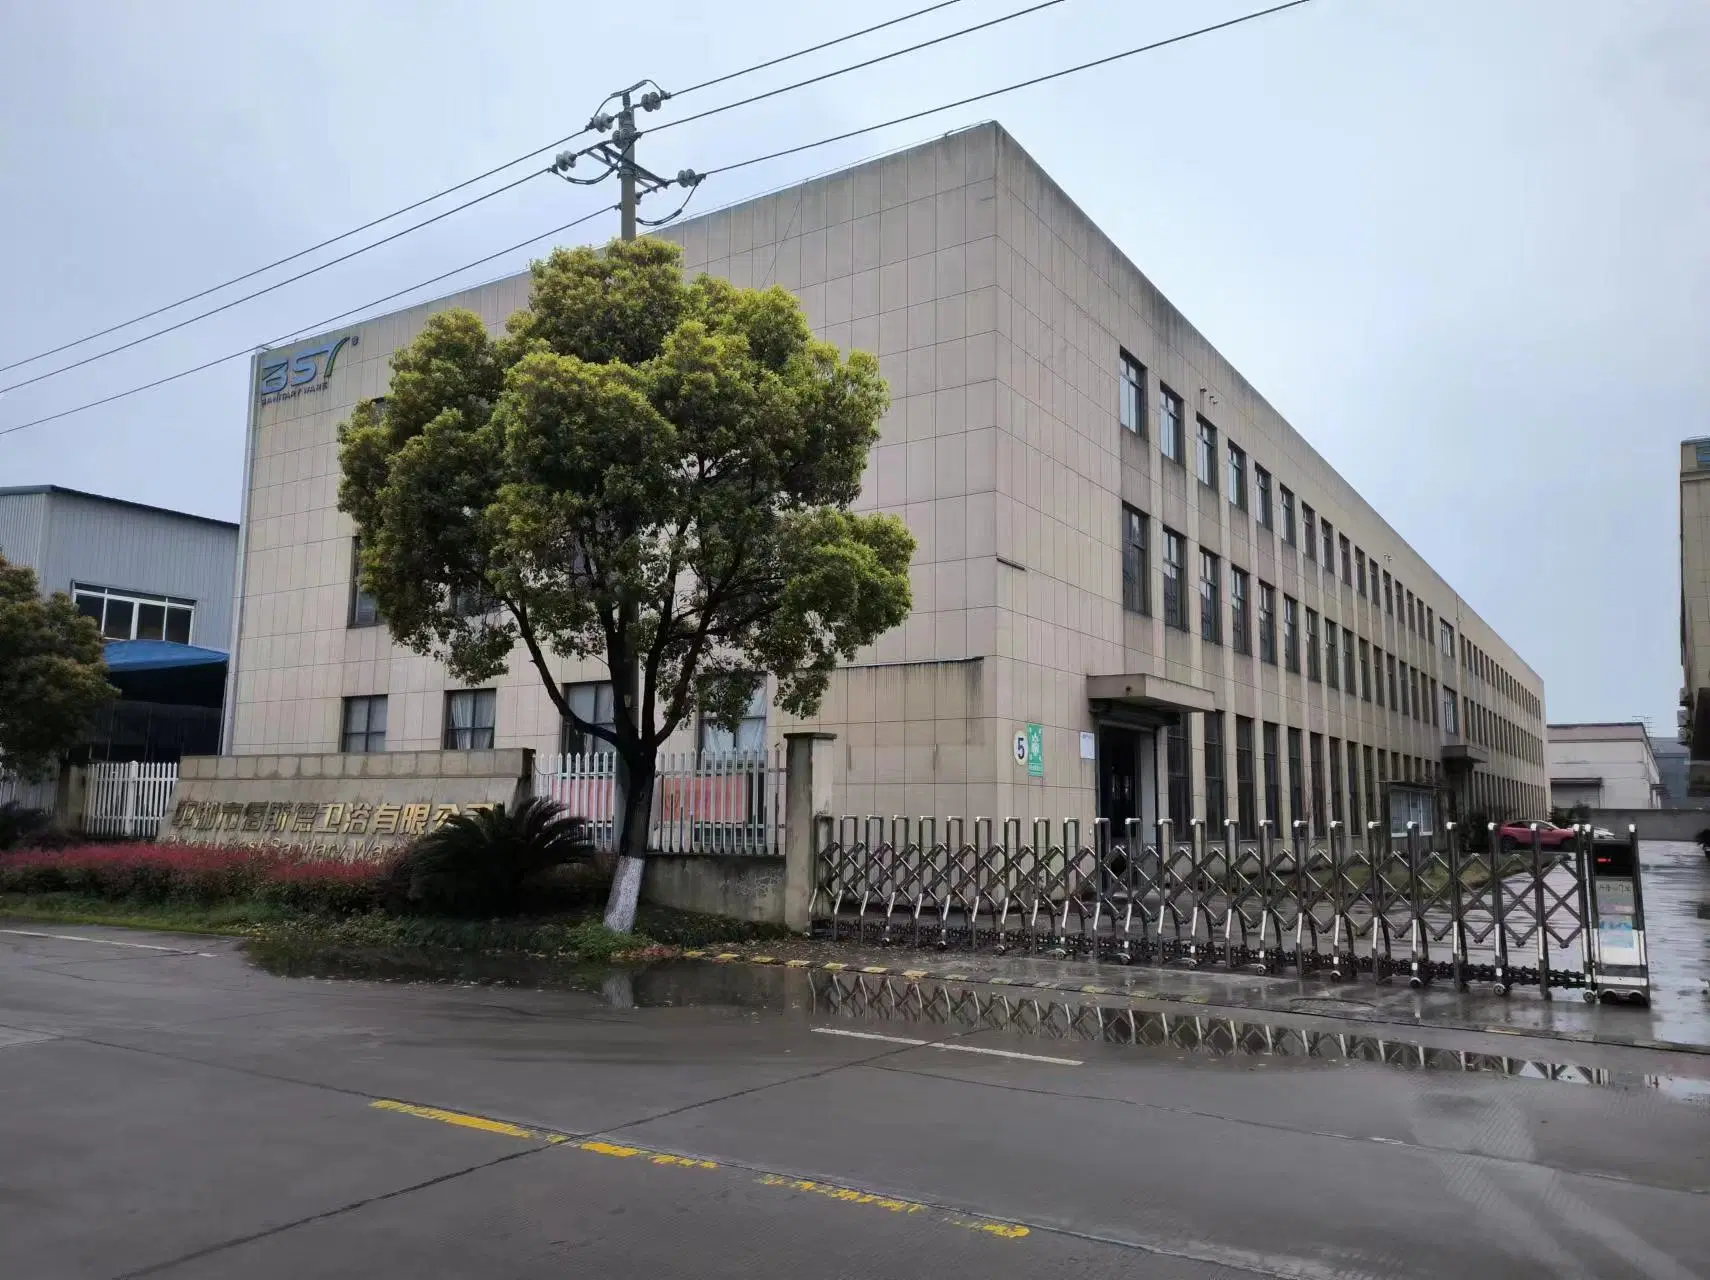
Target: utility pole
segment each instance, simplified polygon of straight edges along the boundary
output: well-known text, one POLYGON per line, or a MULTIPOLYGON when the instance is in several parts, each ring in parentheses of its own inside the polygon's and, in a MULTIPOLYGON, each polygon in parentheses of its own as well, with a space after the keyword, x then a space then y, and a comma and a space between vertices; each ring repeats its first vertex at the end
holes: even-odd
POLYGON ((649 112, 658 110, 670 95, 651 80, 644 80, 609 96, 587 126, 589 131, 614 134, 611 139, 598 142, 580 152, 561 152, 552 169, 568 181, 589 186, 616 172, 620 183, 620 239, 634 241, 640 221, 637 212, 639 198, 675 184, 691 191, 704 177, 687 168, 671 179, 658 175, 635 163, 635 143, 641 135, 635 124, 636 108, 649 112), (578 158, 592 154, 607 166, 601 174, 589 179, 571 177, 569 172, 578 158), (616 99, 619 105, 615 114, 604 113, 604 107, 616 99))
MULTIPOLYGON (((609 96, 587 126, 592 133, 616 132, 580 152, 563 152, 552 167, 565 181, 590 186, 617 172, 620 184, 620 238, 627 243, 636 239, 638 225, 661 225, 677 215, 645 224, 636 210, 641 197, 676 183, 691 192, 703 176, 685 168, 673 180, 655 174, 635 163, 635 145, 640 133, 635 124, 635 110, 656 111, 670 96, 652 81, 645 80, 609 96), (593 178, 571 177, 570 170, 581 155, 594 155, 606 167, 593 178), (614 116, 603 111, 615 98, 619 105, 614 116)), ((627 733, 645 742, 640 721, 639 661, 635 655, 609 655, 614 698, 620 710, 618 717, 619 748, 614 775, 614 831, 620 855, 605 919, 607 927, 626 933, 632 929, 641 884, 656 773, 651 766, 641 779, 634 777, 622 740, 627 733), (640 823, 639 848, 630 829, 635 821, 640 823)), ((627 643, 633 641, 637 627, 637 605, 625 602, 619 609, 619 631, 627 643)))

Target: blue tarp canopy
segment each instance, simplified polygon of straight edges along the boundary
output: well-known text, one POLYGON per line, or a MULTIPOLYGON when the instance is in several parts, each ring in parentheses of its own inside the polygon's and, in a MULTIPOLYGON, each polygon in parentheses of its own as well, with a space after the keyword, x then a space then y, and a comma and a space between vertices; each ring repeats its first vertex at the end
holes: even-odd
POLYGON ((120 673, 208 666, 227 663, 228 654, 223 651, 159 640, 109 641, 105 646, 105 661, 110 671, 120 673))

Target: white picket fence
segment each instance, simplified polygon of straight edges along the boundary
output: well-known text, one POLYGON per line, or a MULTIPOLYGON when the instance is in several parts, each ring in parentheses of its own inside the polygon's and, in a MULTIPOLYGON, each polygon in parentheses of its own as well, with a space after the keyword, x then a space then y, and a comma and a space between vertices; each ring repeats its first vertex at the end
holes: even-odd
POLYGON ((53 811, 57 800, 58 778, 53 776, 40 781, 26 781, 14 775, 0 774, 0 805, 14 803, 23 808, 53 811))
POLYGON ((88 835, 151 839, 158 835, 160 826, 170 807, 178 778, 177 762, 121 762, 91 764, 88 769, 83 828, 88 835))
MULTIPOLYGON (((784 769, 782 749, 768 751, 662 753, 654 793, 648 843, 650 852, 782 855, 784 769)), ((599 848, 615 847, 615 755, 608 752, 548 756, 538 758, 534 794, 555 800, 569 814, 589 820, 599 848)))

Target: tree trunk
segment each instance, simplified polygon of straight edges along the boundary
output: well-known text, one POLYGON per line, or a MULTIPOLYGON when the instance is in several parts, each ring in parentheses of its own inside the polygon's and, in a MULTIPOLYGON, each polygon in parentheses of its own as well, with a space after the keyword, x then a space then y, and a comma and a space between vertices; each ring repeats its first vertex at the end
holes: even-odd
POLYGON ((632 763, 620 751, 617 766, 618 859, 604 920, 606 928, 627 934, 633 931, 643 873, 656 775, 656 762, 651 754, 643 767, 632 763))

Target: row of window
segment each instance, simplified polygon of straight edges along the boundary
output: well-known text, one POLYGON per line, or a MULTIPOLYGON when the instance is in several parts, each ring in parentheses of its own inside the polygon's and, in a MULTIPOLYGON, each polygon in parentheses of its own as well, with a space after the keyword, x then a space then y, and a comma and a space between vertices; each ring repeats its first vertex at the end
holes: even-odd
POLYGON ((95 621, 103 638, 109 640, 151 639, 189 645, 196 602, 192 600, 120 590, 74 582, 72 590, 74 605, 80 614, 95 621))
MULTIPOLYGON (((1294 820, 1306 821, 1314 838, 1324 838, 1333 820, 1359 832, 1366 821, 1385 821, 1379 810, 1382 787, 1392 781, 1434 786, 1442 780, 1437 762, 1317 733, 1237 715, 1234 719, 1234 817, 1241 837, 1256 838, 1261 817, 1270 820, 1278 833, 1288 833, 1294 820), (1281 751, 1286 743, 1288 765, 1286 806, 1281 751)), ((1224 712, 1203 715, 1203 756, 1206 798, 1204 817, 1210 832, 1220 833, 1229 814, 1224 712)), ((1185 722, 1166 732, 1166 768, 1169 813, 1178 817, 1192 813, 1191 730, 1185 722)), ((1481 807, 1497 805, 1506 813, 1536 813, 1541 789, 1509 780, 1478 775, 1472 801, 1481 807)))
MULTIPOLYGON (((1250 504, 1248 455, 1235 442, 1224 440, 1224 484, 1230 505, 1252 514, 1259 527, 1278 532, 1284 545, 1297 548, 1307 561, 1320 563, 1325 574, 1337 576, 1361 597, 1381 606, 1387 614, 1425 641, 1435 636, 1445 657, 1454 659, 1455 627, 1388 570, 1380 568, 1376 555, 1370 557, 1285 485, 1279 484, 1264 466, 1251 462, 1252 483, 1250 504)), ((1119 425, 1144 439, 1146 435, 1147 369, 1127 351, 1119 352, 1119 425)), ((1185 466, 1183 400, 1161 380, 1158 384, 1158 431, 1160 451, 1165 458, 1185 466)), ((1193 465, 1198 482, 1215 493, 1219 483, 1218 430, 1203 414, 1197 415, 1193 465)), ((1542 717, 1540 701, 1488 659, 1479 665, 1536 720, 1542 717)), ((1462 638, 1463 662, 1468 643, 1462 638)), ((1166 530, 1165 551, 1171 550, 1166 530)))
MULTIPOLYGON (((1419 668, 1381 649, 1286 594, 1282 598, 1280 662, 1288 672, 1302 673, 1302 615, 1304 619, 1305 675, 1310 679, 1384 707, 1386 676, 1390 709, 1458 734, 1456 693, 1419 668)), ((1128 611, 1151 615, 1150 520, 1143 512, 1123 504, 1123 605, 1128 611)), ((1186 538, 1162 526, 1162 616, 1166 625, 1185 632, 1190 630, 1188 595, 1185 586, 1186 538)), ((1225 644, 1222 558, 1201 547, 1198 559, 1199 635, 1208 642, 1225 644)), ((1228 644, 1239 654, 1253 653, 1253 583, 1248 570, 1229 564, 1228 644)), ((1279 661, 1276 587, 1261 580, 1257 584, 1257 639, 1259 660, 1276 666, 1279 661)))
MULTIPOLYGON (((490 689, 448 691, 445 695, 441 745, 448 750, 484 750, 493 748, 496 723, 496 690, 490 689)), ((365 695, 344 698, 341 729, 341 751, 348 753, 385 752, 388 711, 388 695, 365 695)), ((735 733, 704 720, 699 727, 699 748, 709 752, 763 750, 766 738, 766 697, 763 685, 757 689, 735 733)), ((609 730, 615 729, 613 690, 609 681, 568 683, 562 690, 571 712, 582 721, 609 730)), ((561 726, 560 751, 567 754, 599 753, 614 750, 609 741, 577 728, 567 717, 561 726)))
MULTIPOLYGON (((1474 677, 1490 685, 1499 693, 1522 708, 1532 720, 1541 720, 1543 708, 1539 699, 1478 646, 1461 637, 1461 665, 1474 677)), ((1445 653, 1453 654, 1452 644, 1445 640, 1445 653)))

